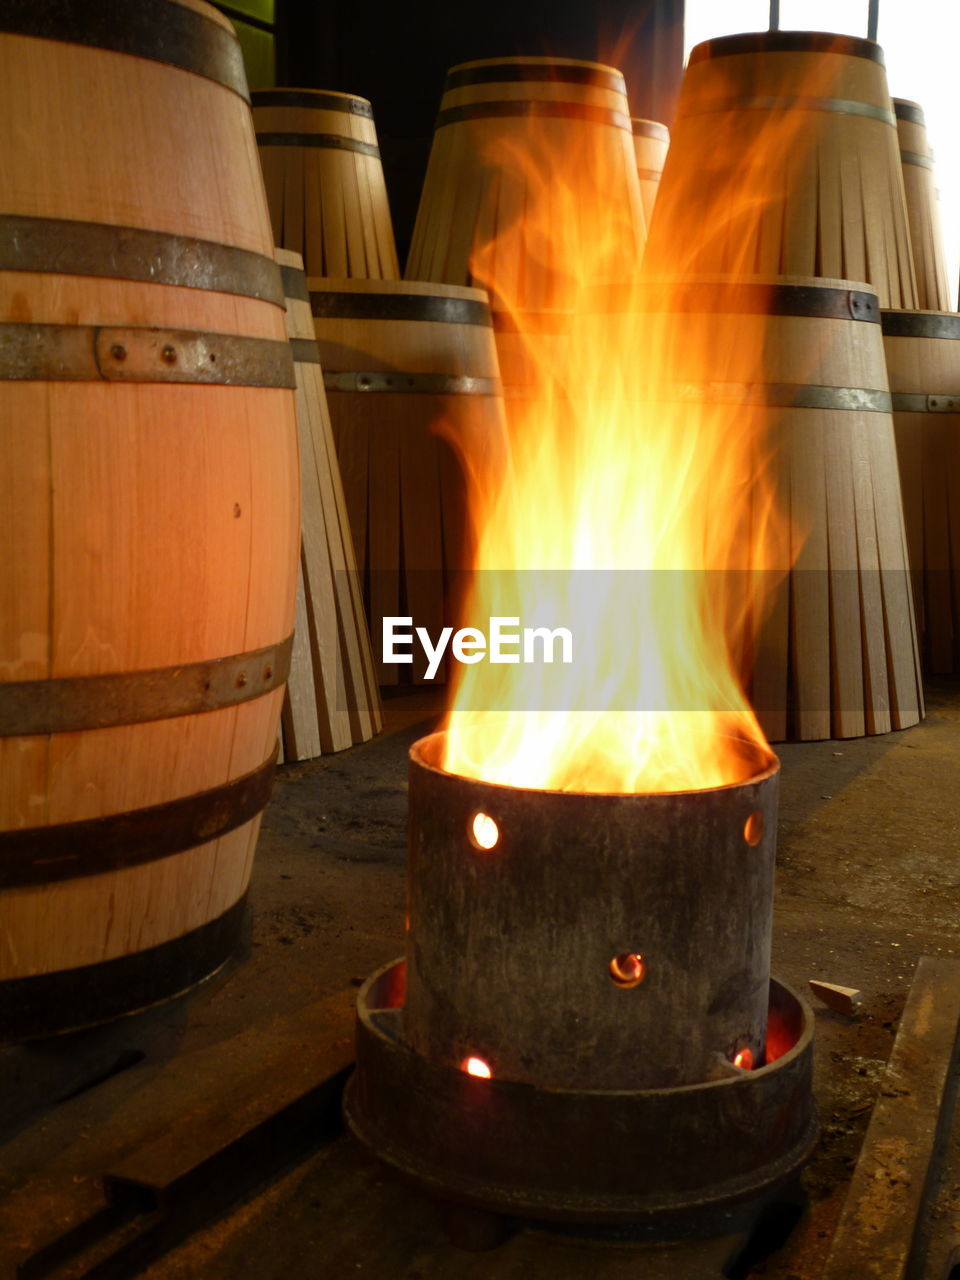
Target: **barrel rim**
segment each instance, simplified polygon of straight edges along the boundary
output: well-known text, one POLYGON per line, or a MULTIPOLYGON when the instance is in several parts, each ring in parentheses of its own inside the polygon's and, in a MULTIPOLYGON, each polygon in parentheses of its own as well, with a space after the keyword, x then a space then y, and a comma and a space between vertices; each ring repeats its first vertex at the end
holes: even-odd
POLYGON ((373 120, 372 102, 364 97, 332 90, 277 87, 250 91, 252 109, 274 107, 305 107, 318 110, 332 110, 373 120))
POLYGON ((835 53, 847 56, 863 57, 884 66, 883 48, 874 41, 859 37, 827 32, 773 30, 716 37, 696 45, 690 53, 688 67, 717 57, 742 54, 785 52, 835 53))
POLYGON ((191 7, 162 0, 138 0, 134 5, 121 0, 65 5, 59 0, 6 0, 0 15, 0 32, 102 49, 164 64, 204 77, 230 90, 249 103, 250 99, 240 42, 233 28, 191 7))
POLYGON ((488 58, 470 60, 454 64, 448 70, 448 75, 468 69, 502 66, 507 67, 511 66, 589 68, 594 70, 624 76, 621 70, 611 65, 593 60, 559 56, 531 54, 527 55, 504 55, 488 58))
POLYGON ((521 62, 495 61, 487 62, 482 65, 463 64, 448 71, 444 86, 444 94, 475 85, 510 83, 551 83, 606 90, 622 95, 626 94, 625 78, 619 70, 591 63, 566 62, 546 60, 538 61, 531 60, 521 62))

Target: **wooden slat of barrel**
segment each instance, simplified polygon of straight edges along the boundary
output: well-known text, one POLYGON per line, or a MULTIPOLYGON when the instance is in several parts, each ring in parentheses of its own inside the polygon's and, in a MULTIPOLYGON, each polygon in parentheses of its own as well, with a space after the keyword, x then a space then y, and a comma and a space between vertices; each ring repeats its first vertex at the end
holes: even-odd
POLYGON ((482 283, 520 307, 550 307, 557 276, 570 264, 544 260, 535 250, 536 232, 527 230, 533 190, 546 180, 538 199, 549 198, 550 186, 576 181, 586 189, 601 187, 630 230, 628 256, 631 267, 642 254, 645 224, 623 76, 618 71, 600 64, 560 58, 516 57, 484 60, 456 65, 448 73, 405 273, 407 280, 430 280, 462 285, 481 284, 470 260, 476 249, 513 228, 512 243, 499 242, 495 266, 486 264, 482 283))
POLYGON ((102 1019, 183 990, 223 962, 236 940, 265 791, 233 830, 215 820, 227 793, 204 796, 186 845, 165 847, 188 799, 271 767, 286 657, 257 655, 286 641, 292 628, 297 537, 297 472, 291 365, 239 49, 223 16, 204 4, 149 0, 120 22, 103 23, 93 6, 70 13, 44 1, 9 6, 0 19, 0 99, 14 150, 4 162, 0 394, 6 428, 0 450, 3 492, 16 494, 15 520, 2 524, 0 706, 6 719, 0 746, 0 1033, 20 1037, 102 1019), (243 655, 230 674, 231 692, 205 695, 204 684, 229 655, 243 655), (73 345, 81 360, 63 357, 38 360, 44 337, 73 345), (184 702, 170 704, 171 690, 184 674, 198 682, 184 702), (88 707, 76 722, 64 718, 80 690, 88 707), (35 679, 37 716, 19 695, 35 679), (184 25, 182 42, 151 43, 184 25), (102 681, 123 683, 108 704, 102 681))
MULTIPOLYGON (((432 430, 442 420, 447 431, 470 447, 488 448, 502 438, 503 422, 497 359, 485 293, 474 289, 417 282, 312 279, 308 281, 330 412, 360 573, 363 577, 375 658, 381 683, 394 683, 401 673, 381 663, 380 617, 409 614, 434 637, 444 621, 444 598, 451 575, 468 567, 462 473, 449 444, 432 430)), ((416 653, 413 679, 422 680, 425 666, 416 653)))
POLYGON ((277 245, 301 254, 308 274, 396 280, 399 272, 393 229, 372 109, 367 99, 332 91, 280 88, 256 91, 252 96, 255 122, 277 245))
POLYGON ((905 526, 913 577, 915 602, 925 668, 933 674, 949 674, 960 670, 960 452, 960 316, 953 312, 888 310, 883 313, 884 342, 894 406, 894 421, 903 494, 905 526))
POLYGON ((911 243, 917 281, 917 306, 921 309, 945 312, 953 309, 944 248, 938 198, 934 174, 934 157, 928 142, 923 111, 919 104, 901 99, 893 99, 904 182, 911 243))
POLYGON ((884 306, 916 306, 916 291, 894 117, 879 47, 872 42, 823 33, 774 31, 710 40, 693 50, 684 79, 646 252, 645 266, 657 275, 671 272, 778 273, 869 280, 884 306), (761 218, 768 234, 759 234, 761 218))
POLYGON ((282 268, 287 308, 287 326, 296 357, 298 418, 300 437, 303 517, 301 559, 308 636, 321 746, 324 751, 335 751, 366 740, 381 729, 382 720, 345 499, 339 472, 301 255, 279 248, 276 257, 282 268))

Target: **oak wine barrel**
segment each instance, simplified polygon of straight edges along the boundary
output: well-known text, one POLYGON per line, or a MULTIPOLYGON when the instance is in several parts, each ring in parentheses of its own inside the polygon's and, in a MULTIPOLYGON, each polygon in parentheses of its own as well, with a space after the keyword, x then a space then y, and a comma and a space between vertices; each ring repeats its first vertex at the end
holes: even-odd
POLYGON ((15 0, 0 13, 0 166, 5 174, 0 220, 0 492, 6 495, 0 537, 0 1038, 22 1038, 102 1021, 186 990, 224 963, 238 942, 260 818, 269 793, 293 623, 299 525, 293 367, 239 44, 226 18, 200 0, 144 0, 123 9, 15 0))

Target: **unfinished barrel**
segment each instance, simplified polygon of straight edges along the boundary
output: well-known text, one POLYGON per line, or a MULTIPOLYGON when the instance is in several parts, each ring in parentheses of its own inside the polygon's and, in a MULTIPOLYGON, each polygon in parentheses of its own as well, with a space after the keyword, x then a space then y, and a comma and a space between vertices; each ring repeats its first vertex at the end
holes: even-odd
POLYGON ((928 141, 923 110, 918 103, 893 98, 903 176, 912 250, 917 282, 917 308, 944 312, 952 309, 939 207, 939 199, 934 176, 934 157, 928 141))
POLYGON ((396 280, 400 275, 388 199, 372 107, 368 100, 351 94, 309 89, 278 88, 255 91, 252 95, 254 120, 276 244, 303 256, 306 274, 396 280))
POLYGON ((904 515, 924 665, 928 673, 944 674, 960 672, 960 317, 952 312, 889 310, 881 314, 903 495, 904 515))
POLYGON ((871 41, 827 33, 772 31, 722 37, 695 46, 685 73, 646 252, 645 267, 655 274, 706 273, 816 276, 867 281, 876 290, 881 307, 916 307, 917 296, 896 127, 880 46, 871 41))
POLYGON ((864 283, 814 278, 703 279, 649 282, 637 292, 616 285, 594 291, 590 322, 603 324, 611 342, 623 340, 617 329, 624 325, 637 353, 634 399, 659 414, 695 415, 700 433, 740 434, 755 459, 736 508, 706 513, 706 517, 742 527, 734 568, 745 573, 727 592, 728 639, 735 663, 741 668, 764 731, 771 740, 808 740, 882 733, 918 722, 923 706, 891 408, 876 292, 864 283))
POLYGON ((669 130, 663 123, 633 117, 631 122, 645 222, 649 228, 664 164, 669 145, 669 130))
POLYGON ((239 46, 227 21, 206 3, 159 0, 115 11, 38 1, 5 6, 0 18, 3 208, 0 218, 0 490, 6 495, 0 541, 0 1036, 21 1038, 104 1020, 185 990, 223 964, 239 938, 260 816, 268 797, 292 630, 299 524, 293 369, 239 46))
MULTIPOLYGON (((444 622, 444 601, 458 573, 470 566, 470 540, 465 518, 464 477, 457 455, 496 448, 503 439, 503 406, 493 331, 485 293, 475 289, 423 283, 310 279, 308 283, 317 341, 359 570, 363 580, 376 660, 382 657, 381 619, 386 616, 410 616, 434 637, 444 622)), ((397 664, 378 662, 379 683, 395 683, 402 674, 397 664)), ((416 681, 424 677, 420 657, 410 669, 416 681)))
POLYGON ((638 261, 643 248, 645 227, 624 78, 618 70, 600 64, 564 58, 514 57, 475 61, 452 67, 447 76, 405 273, 406 279, 488 287, 493 309, 546 309, 565 306, 566 273, 579 256, 574 249, 578 235, 615 237, 620 264, 638 261), (602 193, 606 218, 603 226, 583 195, 602 193), (579 225, 569 215, 578 207, 582 213, 579 225))
POLYGON ((286 303, 286 319, 296 374, 301 473, 301 565, 294 647, 282 718, 284 757, 287 761, 308 759, 365 741, 379 731, 382 722, 367 625, 361 597, 348 516, 334 443, 302 257, 290 250, 277 249, 286 303))

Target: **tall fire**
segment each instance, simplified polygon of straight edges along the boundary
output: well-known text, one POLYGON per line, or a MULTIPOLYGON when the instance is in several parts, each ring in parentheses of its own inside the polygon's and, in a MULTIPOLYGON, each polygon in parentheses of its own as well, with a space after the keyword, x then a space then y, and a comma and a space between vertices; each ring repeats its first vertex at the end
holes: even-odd
MULTIPOLYGON (((776 571, 787 571, 784 516, 773 507, 763 417, 741 405, 708 402, 689 393, 716 379, 764 382, 765 337, 754 316, 731 317, 726 332, 730 355, 717 352, 713 327, 679 325, 672 299, 690 287, 684 279, 646 283, 639 276, 630 211, 610 206, 607 194, 616 184, 570 142, 560 167, 535 136, 526 150, 496 161, 528 166, 527 189, 539 194, 522 222, 476 253, 473 272, 522 329, 518 281, 497 273, 498 260, 516 256, 503 240, 522 235, 544 262, 555 264, 552 306, 571 317, 567 348, 543 344, 538 333, 519 333, 533 381, 508 401, 508 440, 480 457, 463 447, 472 478, 471 513, 478 542, 475 583, 465 611, 469 620, 544 614, 570 627, 582 658, 566 667, 483 663, 460 668, 442 766, 466 776, 537 788, 593 792, 655 792, 695 789, 740 781, 766 750, 764 737, 742 690, 740 665, 776 571), (617 316, 604 314, 598 283, 617 292, 617 316)), ((686 230, 679 222, 674 229, 681 264, 686 230)))
MULTIPOLYGON (((673 226, 676 271, 644 279, 637 259, 635 208, 611 199, 618 174, 605 171, 589 137, 537 108, 522 147, 514 139, 486 157, 495 170, 521 173, 526 196, 515 219, 475 252, 471 273, 489 289, 493 313, 515 336, 503 440, 454 439, 469 473, 476 565, 462 621, 479 629, 495 617, 572 633, 573 662, 476 662, 460 669, 445 728, 411 748, 407 956, 370 979, 359 999, 358 1068, 344 1102, 350 1125, 379 1154, 433 1191, 497 1212, 601 1221, 659 1218, 763 1194, 790 1177, 809 1153, 816 1129, 811 1100, 812 1024, 806 1005, 769 975, 778 767, 742 687, 763 629, 769 587, 789 571, 790 519, 776 508, 769 408, 755 390, 769 381, 771 353, 764 304, 774 285, 747 274, 700 280, 684 274, 688 233, 679 217, 673 226), (532 306, 527 275, 541 277, 540 317, 532 306), (690 316, 691 289, 710 300, 690 316)), ((515 67, 482 65, 495 85, 518 74, 515 67)), ((617 74, 585 63, 581 77, 617 74)), ((771 149, 791 142, 778 127, 771 149)))

